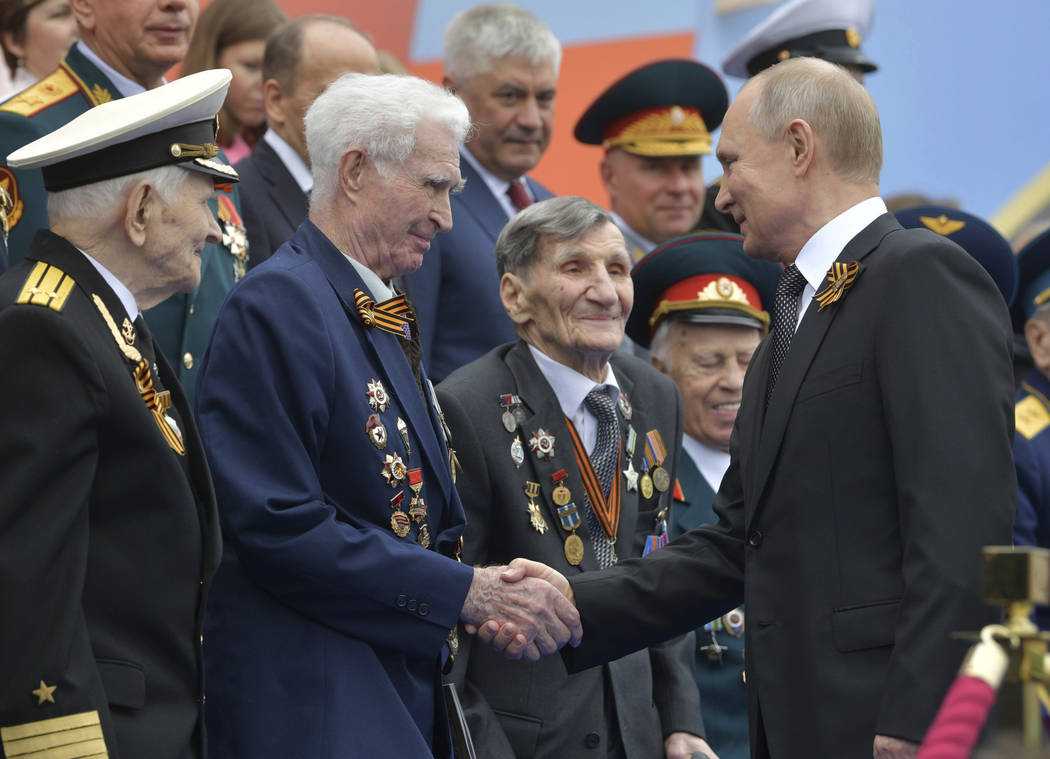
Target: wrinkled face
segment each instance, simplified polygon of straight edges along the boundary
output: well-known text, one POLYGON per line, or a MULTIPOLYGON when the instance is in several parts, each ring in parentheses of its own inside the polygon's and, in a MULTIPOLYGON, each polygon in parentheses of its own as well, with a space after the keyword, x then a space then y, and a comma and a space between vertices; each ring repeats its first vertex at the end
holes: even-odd
POLYGON ((556 75, 552 63, 534 66, 526 59, 514 56, 508 56, 493 62, 490 68, 467 82, 450 82, 467 106, 477 134, 467 143, 471 154, 492 173, 507 181, 515 180, 533 168, 540 160, 550 141, 556 89, 556 75))
POLYGON ((261 126, 265 120, 261 69, 266 40, 250 40, 231 45, 223 49, 218 57, 217 67, 229 69, 233 76, 225 101, 225 106, 240 128, 253 128, 261 126))
POLYGON ((148 87, 155 86, 166 71, 184 58, 199 14, 198 0, 73 0, 73 6, 79 22, 85 31, 85 38, 100 57, 126 76, 148 87))
POLYGON ((614 224, 606 223, 591 230, 577 241, 545 241, 530 270, 519 278, 520 292, 513 304, 504 304, 525 340, 564 365, 577 369, 588 364, 607 361, 623 340, 625 324, 633 304, 633 283, 630 277, 631 261, 621 232, 614 224))
POLYGON ((768 141, 748 119, 747 115, 757 91, 754 87, 745 87, 726 113, 716 153, 723 169, 723 179, 715 204, 718 210, 733 216, 744 238, 743 249, 749 256, 790 263, 801 246, 792 243, 797 229, 800 205, 792 167, 792 149, 787 139, 768 141))
POLYGON ((279 85, 269 84, 267 92, 268 108, 278 110, 270 118, 270 124, 296 151, 309 166, 305 134, 304 116, 309 107, 327 86, 344 74, 350 72, 379 74, 379 65, 374 48, 362 35, 346 27, 329 22, 316 22, 303 29, 302 54, 292 92, 282 93, 279 85))
POLYGON ((616 147, 604 159, 602 165, 602 179, 610 198, 610 208, 621 216, 633 230, 654 243, 658 244, 693 231, 701 215, 705 193, 700 155, 656 157, 638 156, 616 147))
POLYGON ((387 176, 382 176, 371 163, 365 169, 365 183, 358 200, 358 213, 349 231, 365 264, 385 281, 393 277, 409 274, 419 268, 434 236, 439 232, 451 229, 450 195, 460 189, 462 182, 459 170, 458 144, 446 130, 433 124, 423 123, 416 129, 416 149, 404 165, 389 167, 387 176))
POLYGON ((158 208, 150 220, 144 252, 153 276, 150 289, 154 291, 191 292, 200 282, 201 256, 206 242, 218 242, 221 236, 217 221, 208 204, 215 194, 212 177, 191 171, 188 176, 174 196, 167 200, 157 197, 158 208))
POLYGON ((57 67, 78 35, 75 19, 68 0, 44 0, 31 8, 27 15, 25 27, 25 36, 22 43, 12 45, 10 37, 5 36, 5 42, 14 54, 23 60, 26 70, 38 77, 44 77, 57 67))
POLYGON ((686 433, 708 446, 728 451, 730 437, 740 404, 744 374, 761 337, 758 329, 741 325, 701 324, 682 324, 671 325, 670 346, 671 366, 657 366, 674 380, 683 398, 686 433))

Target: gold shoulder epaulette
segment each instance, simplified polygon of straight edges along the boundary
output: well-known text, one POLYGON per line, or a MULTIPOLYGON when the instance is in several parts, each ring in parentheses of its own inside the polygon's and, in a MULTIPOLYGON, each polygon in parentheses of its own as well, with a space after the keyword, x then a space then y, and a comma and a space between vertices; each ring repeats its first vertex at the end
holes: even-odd
POLYGON ((70 757, 91 757, 95 759, 105 759, 108 754, 97 711, 86 712, 7 727, 0 727, 0 736, 5 756, 38 759, 62 759, 70 757))
POLYGON ((32 116, 45 108, 78 92, 79 88, 77 83, 64 68, 60 67, 49 75, 35 84, 0 105, 0 111, 6 111, 25 116, 32 116))
POLYGON ((16 301, 19 304, 31 304, 49 307, 57 312, 61 312, 75 283, 72 277, 56 267, 42 262, 37 262, 27 279, 16 301))
POLYGON ((1050 426, 1050 412, 1040 400, 1030 394, 1015 404, 1015 428, 1025 439, 1031 439, 1050 426))

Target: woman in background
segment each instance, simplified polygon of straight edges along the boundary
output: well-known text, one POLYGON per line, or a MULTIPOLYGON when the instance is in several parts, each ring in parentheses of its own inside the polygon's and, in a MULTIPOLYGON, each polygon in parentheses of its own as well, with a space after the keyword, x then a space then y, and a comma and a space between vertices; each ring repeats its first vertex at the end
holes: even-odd
POLYGON ((263 97, 262 62, 267 38, 288 17, 272 0, 214 0, 201 15, 181 70, 184 75, 215 68, 228 68, 233 76, 226 100, 219 114, 220 127, 217 141, 232 165, 247 156, 266 129, 263 97))
POLYGON ((0 39, 9 76, 0 77, 0 100, 18 92, 33 84, 56 69, 79 34, 69 0, 0 0, 0 39))

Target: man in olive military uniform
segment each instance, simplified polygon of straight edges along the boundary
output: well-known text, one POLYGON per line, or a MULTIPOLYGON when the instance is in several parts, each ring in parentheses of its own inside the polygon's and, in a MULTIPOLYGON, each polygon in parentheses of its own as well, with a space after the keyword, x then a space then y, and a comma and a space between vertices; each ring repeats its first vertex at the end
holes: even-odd
POLYGON ((3 756, 193 759, 204 756, 201 632, 207 587, 220 559, 219 521, 206 461, 187 400, 139 313, 177 291, 191 291, 199 284, 202 248, 221 234, 209 206, 217 185, 237 180, 232 168, 207 157, 215 136, 215 119, 232 77, 227 70, 202 72, 154 90, 101 105, 6 157, 19 170, 36 169, 50 195, 51 230, 38 230, 22 261, 0 278, 0 382, 0 397, 6 401, 0 433, 0 588, 5 622, 0 627, 0 736, 3 756))
MULTIPOLYGON (((0 105, 0 157, 50 132, 96 105, 157 87, 164 82, 164 73, 183 59, 198 16, 198 0, 82 0, 74 5, 80 37, 55 72, 0 105)), ((247 259, 247 244, 239 209, 239 198, 235 191, 210 202, 222 233, 202 251, 201 285, 191 293, 177 293, 146 314, 153 333, 166 357, 175 367, 192 404, 196 379, 196 365, 209 337, 220 306, 234 281, 243 275, 247 259)), ((13 198, 8 245, 11 266, 23 259, 37 230, 48 227, 46 193, 38 170, 20 170, 0 162, 0 184, 13 198)))

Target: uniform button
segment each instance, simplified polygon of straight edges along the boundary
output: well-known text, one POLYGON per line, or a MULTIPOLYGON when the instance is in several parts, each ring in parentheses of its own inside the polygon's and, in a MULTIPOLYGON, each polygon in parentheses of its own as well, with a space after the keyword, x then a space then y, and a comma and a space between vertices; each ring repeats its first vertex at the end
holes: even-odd
POLYGON ((407 602, 407 607, 408 611, 412 612, 416 611, 417 607, 417 601, 414 599, 412 599, 407 602))
POLYGON ((202 693, 200 700, 201 704, 204 704, 206 701, 206 696, 203 694, 202 693))
POLYGON ((189 310, 189 312, 191 315, 195 313, 195 304, 191 304, 189 310))
POLYGON ((199 640, 201 646, 203 646, 203 635, 200 635, 199 640))
POLYGON ((592 749, 597 748, 600 744, 600 737, 596 732, 592 732, 587 734, 585 738, 585 747, 592 749))
POLYGON ((183 363, 184 367, 188 370, 192 369, 194 365, 194 359, 191 353, 188 352, 183 355, 183 363))
POLYGON ((407 595, 402 594, 397 597, 396 602, 397 606, 402 608, 406 606, 407 600, 407 595))
POLYGON ((751 533, 748 538, 748 543, 753 547, 757 547, 761 545, 763 538, 761 531, 756 530, 751 533))
POLYGON ((418 611, 421 616, 426 616, 429 612, 429 605, 425 602, 419 604, 418 611))

